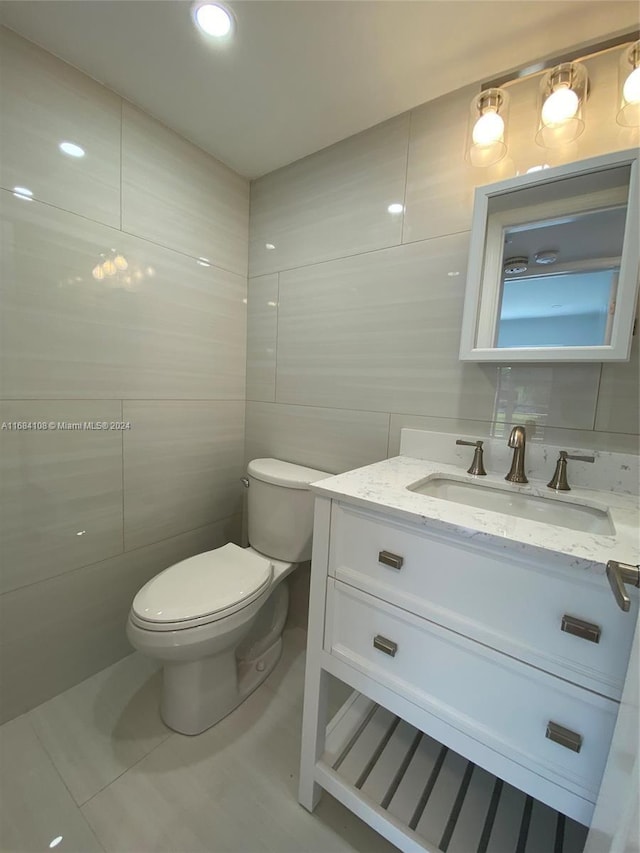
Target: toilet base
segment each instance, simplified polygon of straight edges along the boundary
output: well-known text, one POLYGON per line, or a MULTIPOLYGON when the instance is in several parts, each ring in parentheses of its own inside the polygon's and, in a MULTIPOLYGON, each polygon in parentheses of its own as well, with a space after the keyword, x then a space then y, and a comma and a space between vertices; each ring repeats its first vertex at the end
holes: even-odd
POLYGON ((160 711, 162 719, 169 728, 184 735, 197 735, 214 725, 230 713, 250 695, 268 676, 276 666, 282 651, 282 638, 278 638, 258 659, 237 662, 233 652, 189 663, 165 664, 163 672, 163 685, 160 711))
POLYGON ((238 628, 238 635, 246 634, 237 646, 233 632, 226 637, 225 648, 217 653, 194 661, 164 662, 163 683, 160 711, 162 718, 168 727, 182 734, 195 735, 214 725, 231 712, 263 682, 275 667, 282 652, 282 635, 288 611, 288 588, 286 583, 281 583, 274 590, 255 618, 247 634, 245 628, 238 628))

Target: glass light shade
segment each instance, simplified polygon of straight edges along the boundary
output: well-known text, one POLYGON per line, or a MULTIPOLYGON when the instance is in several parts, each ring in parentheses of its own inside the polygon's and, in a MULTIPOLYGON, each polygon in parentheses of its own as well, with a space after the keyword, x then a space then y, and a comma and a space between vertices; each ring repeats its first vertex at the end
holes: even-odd
POLYGON ((113 261, 117 269, 123 271, 128 268, 128 263, 126 259, 123 255, 118 254, 114 257, 113 261))
POLYGON ((112 276, 116 274, 117 268, 115 264, 111 259, 108 259, 102 263, 102 268, 104 272, 107 276, 112 276))
POLYGON ((617 118, 618 124, 628 127, 640 126, 640 40, 622 50, 619 65, 619 100, 617 118))
POLYGON ((542 147, 551 148, 559 147, 578 138, 584 129, 585 123, 584 117, 585 105, 588 89, 588 77, 585 67, 577 62, 560 64, 546 73, 542 78, 539 91, 539 123, 535 141, 542 147))
POLYGON ((474 96, 471 102, 467 135, 466 154, 468 160, 474 167, 487 167, 496 163, 504 157, 507 151, 507 134, 509 103, 509 96, 506 90, 495 88, 485 90, 474 96))

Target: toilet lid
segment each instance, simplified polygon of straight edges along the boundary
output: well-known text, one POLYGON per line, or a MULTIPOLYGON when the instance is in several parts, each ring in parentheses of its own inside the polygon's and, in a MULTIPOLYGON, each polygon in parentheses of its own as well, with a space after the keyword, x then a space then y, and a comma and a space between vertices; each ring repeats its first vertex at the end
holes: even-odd
POLYGON ((140 589, 133 602, 132 611, 138 619, 158 625, 196 620, 200 623, 220 618, 244 607, 260 596, 270 583, 273 569, 271 562, 251 549, 243 549, 231 543, 223 547, 188 558, 168 568, 153 578, 140 589), (201 617, 211 617, 207 621, 201 617))

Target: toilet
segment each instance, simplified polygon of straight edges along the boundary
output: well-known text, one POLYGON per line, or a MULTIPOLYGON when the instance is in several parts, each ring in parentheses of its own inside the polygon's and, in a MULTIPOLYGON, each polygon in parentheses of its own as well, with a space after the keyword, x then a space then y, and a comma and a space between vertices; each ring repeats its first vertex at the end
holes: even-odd
POLYGON ((310 559, 313 522, 313 496, 308 484, 333 475, 275 459, 257 459, 249 462, 245 483, 248 487, 248 549, 230 544, 186 559, 164 570, 143 586, 134 598, 127 625, 127 635, 133 646, 145 655, 160 660, 164 666, 160 714, 167 725, 181 734, 196 735, 213 725, 239 705, 272 672, 282 651, 282 633, 288 612, 288 586, 281 582, 302 562, 310 559))

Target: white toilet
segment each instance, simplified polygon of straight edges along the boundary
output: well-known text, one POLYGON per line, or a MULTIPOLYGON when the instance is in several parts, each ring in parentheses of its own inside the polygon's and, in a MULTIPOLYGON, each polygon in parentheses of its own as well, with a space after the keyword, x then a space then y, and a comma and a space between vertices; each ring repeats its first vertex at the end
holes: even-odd
POLYGON ((136 595, 129 616, 126 635, 137 650, 164 663, 161 714, 167 726, 183 734, 197 734, 218 722, 246 698, 272 671, 282 651, 281 636, 288 610, 288 587, 283 581, 300 562, 310 559, 313 521, 313 497, 308 484, 333 475, 274 459, 257 459, 248 464, 248 530, 250 547, 245 549, 232 544, 185 559, 152 578, 136 595))

